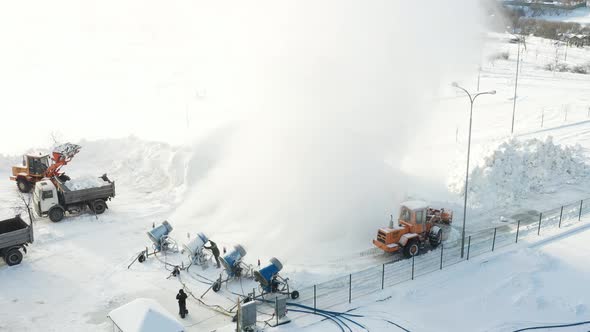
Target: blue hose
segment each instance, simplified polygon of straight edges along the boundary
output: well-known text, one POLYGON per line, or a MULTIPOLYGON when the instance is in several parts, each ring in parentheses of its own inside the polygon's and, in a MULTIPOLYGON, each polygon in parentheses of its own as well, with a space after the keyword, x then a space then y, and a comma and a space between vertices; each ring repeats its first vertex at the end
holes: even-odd
POLYGON ((336 320, 328 315, 317 312, 300 310, 294 309, 293 309, 289 311, 304 313, 309 313, 318 315, 326 318, 332 321, 339 327, 342 332, 346 332, 340 323, 336 320))
POLYGON ((518 332, 530 330, 543 329, 548 329, 566 327, 570 327, 588 324, 590 324, 590 321, 583 321, 585 322, 581 322, 569 324, 554 325, 542 326, 530 327, 517 330, 513 331, 515 332, 518 332))

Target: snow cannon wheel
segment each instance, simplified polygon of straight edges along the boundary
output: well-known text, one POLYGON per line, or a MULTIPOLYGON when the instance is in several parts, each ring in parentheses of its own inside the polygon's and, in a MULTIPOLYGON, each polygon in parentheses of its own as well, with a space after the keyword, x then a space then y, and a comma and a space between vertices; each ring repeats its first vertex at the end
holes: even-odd
POLYGON ((221 283, 218 281, 217 281, 213 283, 212 288, 214 292, 218 292, 221 288, 221 283))
POLYGON ((64 216, 64 212, 61 208, 57 207, 55 207, 51 209, 50 210, 48 214, 49 214, 49 219, 53 222, 58 222, 62 220, 64 216))
POLYGON ((297 291, 292 291, 294 292, 291 292, 290 296, 292 297, 290 298, 294 300, 299 298, 299 292, 297 291))
POLYGON ((141 253, 138 257, 138 261, 141 263, 145 262, 146 261, 146 257, 144 253, 141 253))
POLYGON ((409 258, 415 256, 419 254, 419 247, 418 240, 416 239, 411 239, 406 245, 403 249, 403 253, 406 258, 409 258))
POLYGON ((104 201, 99 199, 93 202, 92 209, 96 214, 100 214, 104 213, 107 207, 105 202, 104 201))
POLYGON ((4 259, 6 263, 8 266, 12 266, 20 264, 22 261, 23 256, 21 252, 16 248, 14 248, 10 250, 5 254, 4 259))
POLYGON ((17 180, 17 186, 20 192, 25 193, 26 193, 30 192, 32 188, 32 184, 28 181, 25 179, 21 178, 17 180))

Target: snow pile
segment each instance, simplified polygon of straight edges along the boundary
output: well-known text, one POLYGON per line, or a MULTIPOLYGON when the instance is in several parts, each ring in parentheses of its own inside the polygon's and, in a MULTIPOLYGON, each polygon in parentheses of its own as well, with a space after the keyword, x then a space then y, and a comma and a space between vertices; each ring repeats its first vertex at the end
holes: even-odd
MULTIPOLYGON (((554 143, 553 139, 550 135, 545 140, 533 139, 522 141, 511 139, 501 144, 488 156, 484 160, 482 164, 474 168, 470 173, 469 188, 469 201, 472 206, 492 207, 509 206, 522 199, 530 198, 534 194, 554 193, 564 185, 575 184, 588 180, 589 166, 584 163, 582 151, 580 146, 562 146, 554 143)), ((462 195, 464 191, 464 181, 458 181, 450 186, 452 190, 462 195)))
POLYGON ((90 177, 86 176, 88 177, 83 177, 70 180, 65 183, 66 186, 71 190, 78 190, 94 188, 100 187, 106 185, 105 181, 101 178, 94 177, 90 177))

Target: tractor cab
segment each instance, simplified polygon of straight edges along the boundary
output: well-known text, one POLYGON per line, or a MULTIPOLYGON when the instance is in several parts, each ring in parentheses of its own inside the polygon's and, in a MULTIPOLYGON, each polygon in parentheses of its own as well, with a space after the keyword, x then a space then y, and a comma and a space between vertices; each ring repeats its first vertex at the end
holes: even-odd
POLYGON ((31 154, 23 156, 23 166, 28 170, 28 174, 36 176, 44 176, 45 171, 46 171, 50 164, 49 157, 48 155, 41 155, 37 156, 31 154))

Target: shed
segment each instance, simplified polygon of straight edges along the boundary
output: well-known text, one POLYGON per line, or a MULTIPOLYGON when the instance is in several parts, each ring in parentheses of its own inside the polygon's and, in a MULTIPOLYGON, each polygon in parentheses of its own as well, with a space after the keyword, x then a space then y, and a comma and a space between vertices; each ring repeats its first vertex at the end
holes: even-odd
POLYGON ((119 332, 185 332, 184 326, 171 314, 155 300, 146 298, 138 298, 110 312, 107 317, 113 322, 113 330, 119 332))

